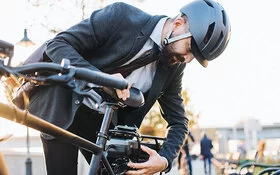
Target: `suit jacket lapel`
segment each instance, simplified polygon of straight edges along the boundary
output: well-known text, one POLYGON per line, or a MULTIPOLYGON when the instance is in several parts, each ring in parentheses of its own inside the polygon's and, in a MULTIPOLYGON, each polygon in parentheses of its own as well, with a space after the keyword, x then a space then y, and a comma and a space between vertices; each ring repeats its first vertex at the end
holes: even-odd
POLYGON ((158 22, 161 18, 166 17, 164 16, 153 16, 145 25, 140 32, 136 38, 135 43, 132 48, 130 52, 126 58, 128 57, 131 58, 137 54, 141 49, 145 43, 148 39, 158 22))
MULTIPOLYGON (((131 49, 129 50, 127 55, 118 61, 109 65, 106 67, 102 68, 102 71, 105 72, 109 72, 113 71, 116 67, 119 67, 124 64, 139 52, 144 45, 147 40, 158 22, 161 18, 166 17, 164 16, 153 16, 144 26, 141 30, 136 37, 133 45, 131 49)), ((132 38, 128 38, 129 40, 134 39, 132 38)), ((126 46, 125 44, 124 47, 126 46)))
POLYGON ((126 62, 138 53, 142 48, 148 39, 158 22, 161 18, 166 17, 164 16, 153 16, 145 25, 139 33, 135 40, 134 44, 128 55, 123 59, 121 59, 125 61, 121 64, 124 64, 126 62))

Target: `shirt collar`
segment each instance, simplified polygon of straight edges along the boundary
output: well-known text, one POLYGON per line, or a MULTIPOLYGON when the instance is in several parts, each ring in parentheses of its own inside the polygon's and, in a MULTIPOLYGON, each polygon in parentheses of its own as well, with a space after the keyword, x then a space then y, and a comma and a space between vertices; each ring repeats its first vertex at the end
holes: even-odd
POLYGON ((158 22, 150 36, 151 39, 158 45, 161 50, 162 48, 162 46, 161 41, 163 28, 165 23, 168 18, 169 17, 166 17, 161 19, 160 18, 159 22, 158 22))

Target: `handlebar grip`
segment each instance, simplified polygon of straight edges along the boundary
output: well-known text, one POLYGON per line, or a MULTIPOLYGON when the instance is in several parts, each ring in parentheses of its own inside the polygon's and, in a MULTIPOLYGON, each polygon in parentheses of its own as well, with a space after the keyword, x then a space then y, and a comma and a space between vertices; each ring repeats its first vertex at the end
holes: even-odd
POLYGON ((128 81, 124 79, 111 75, 106 73, 95 71, 90 70, 85 68, 76 68, 75 75, 76 78, 78 79, 82 79, 89 82, 104 86, 106 86, 119 89, 126 89, 128 86, 128 81))
POLYGON ((63 72, 63 66, 62 68, 59 64, 51 63, 47 63, 42 62, 38 63, 32 63, 25 65, 24 65, 17 67, 10 67, 8 68, 15 72, 25 74, 32 74, 36 72, 47 72, 47 71, 59 73, 63 72))
POLYGON ((114 89, 106 87, 102 87, 102 89, 105 93, 109 94, 112 98, 117 99, 124 104, 131 107, 136 107, 134 108, 140 107, 144 105, 145 101, 143 94, 139 89, 132 87, 130 89, 130 97, 124 101, 118 98, 116 93, 114 89))

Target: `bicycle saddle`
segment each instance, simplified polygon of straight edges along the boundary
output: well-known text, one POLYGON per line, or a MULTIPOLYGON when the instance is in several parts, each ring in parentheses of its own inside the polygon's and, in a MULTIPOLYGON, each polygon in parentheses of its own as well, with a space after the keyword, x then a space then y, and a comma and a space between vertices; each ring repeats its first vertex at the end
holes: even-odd
MULTIPOLYGON (((143 106, 145 103, 144 95, 143 94, 139 89, 132 87, 130 89, 130 97, 126 100, 124 101, 118 98, 116 93, 114 89, 106 87, 102 87, 102 90, 110 96, 116 101, 116 100, 126 105, 131 107, 135 107, 135 108, 143 106)), ((109 99, 110 101, 113 99, 109 99)))

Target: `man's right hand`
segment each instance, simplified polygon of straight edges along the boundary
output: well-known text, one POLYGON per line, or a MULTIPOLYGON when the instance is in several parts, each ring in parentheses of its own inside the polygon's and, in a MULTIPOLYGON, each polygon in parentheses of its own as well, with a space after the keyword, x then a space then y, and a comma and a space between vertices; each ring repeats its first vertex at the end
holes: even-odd
MULTIPOLYGON (((121 89, 115 89, 116 93, 118 97, 119 98, 123 100, 124 101, 128 98, 130 97, 130 91, 129 90, 131 86, 130 85, 126 88, 128 89, 119 90, 121 89)), ((117 74, 111 74, 117 77, 124 78, 120 73, 115 73, 117 74)))

